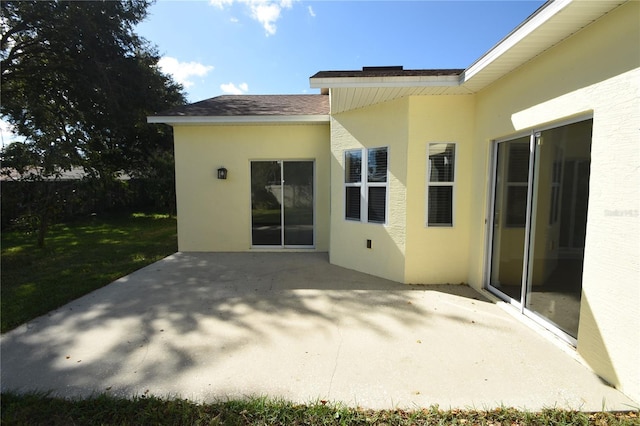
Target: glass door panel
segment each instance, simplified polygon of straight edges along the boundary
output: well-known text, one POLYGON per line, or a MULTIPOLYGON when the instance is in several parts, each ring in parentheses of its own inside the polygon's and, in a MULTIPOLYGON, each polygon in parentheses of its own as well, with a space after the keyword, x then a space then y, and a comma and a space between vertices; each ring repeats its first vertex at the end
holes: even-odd
POLYGON ((521 300, 525 245, 528 184, 530 148, 530 136, 498 143, 496 155, 496 170, 494 186, 493 233, 491 251, 490 286, 518 302, 521 300))
POLYGON ((493 204, 488 288, 505 299, 519 303, 523 313, 544 324, 549 324, 558 335, 575 344, 578 332, 589 186, 592 119, 533 133, 529 136, 497 143, 495 155, 494 196, 493 204), (530 158, 533 146, 534 157, 530 158))
POLYGON ((313 180, 313 171, 314 165, 312 161, 288 161, 283 163, 283 174, 284 178, 283 185, 284 227, 284 244, 288 246, 309 246, 314 244, 314 203, 313 180))
POLYGON ((252 244, 258 246, 278 246, 282 245, 282 224, 281 201, 282 186, 281 165, 278 161, 255 161, 251 163, 251 197, 252 231, 252 244))
POLYGON ((531 248, 529 252, 529 271, 526 289, 525 308, 544 318, 572 337, 577 337, 581 294, 588 195, 591 131, 591 120, 589 120, 541 132, 536 143, 536 169, 533 191, 533 206, 531 224, 531 248))
POLYGON ((252 161, 251 166, 251 205, 252 227, 252 246, 303 247, 314 246, 314 161, 252 161))

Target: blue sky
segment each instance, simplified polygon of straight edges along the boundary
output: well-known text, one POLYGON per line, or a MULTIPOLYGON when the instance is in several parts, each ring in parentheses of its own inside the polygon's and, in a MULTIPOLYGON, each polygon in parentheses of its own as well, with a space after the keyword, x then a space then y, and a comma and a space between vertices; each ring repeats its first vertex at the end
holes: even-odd
POLYGON ((160 0, 148 9, 149 16, 137 29, 139 34, 155 44, 163 58, 160 64, 162 69, 184 84, 189 101, 193 102, 226 93, 277 94, 318 93, 310 88, 308 78, 318 71, 360 69, 364 66, 403 65, 406 69, 443 68, 466 68, 509 33, 545 2, 541 1, 514 0, 508 1, 330 1, 263 0, 226 0, 194 1, 160 0))
MULTIPOLYGON (((148 8, 148 18, 137 27, 137 33, 156 46, 162 58, 159 64, 162 70, 184 85, 188 100, 192 102, 228 93, 243 94, 289 94, 318 93, 317 89, 309 89, 309 77, 321 70, 356 70, 366 66, 403 65, 405 69, 466 68, 503 38, 543 4, 542 0, 464 1, 459 0, 385 1, 222 0, 158 0, 148 8)), ((15 139, 6 122, 0 120, 0 133, 3 145, 15 139)))

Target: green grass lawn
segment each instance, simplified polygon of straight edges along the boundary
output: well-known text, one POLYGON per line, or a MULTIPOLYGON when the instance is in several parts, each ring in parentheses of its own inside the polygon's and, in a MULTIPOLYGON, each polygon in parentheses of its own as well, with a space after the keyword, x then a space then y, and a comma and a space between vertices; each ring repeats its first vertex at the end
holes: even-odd
POLYGON ((1 239, 1 268, 0 305, 1 332, 6 332, 23 323, 103 286, 119 278, 175 252, 177 248, 176 219, 165 215, 153 215, 135 214, 130 216, 110 217, 95 217, 73 223, 53 225, 47 237, 45 249, 36 248, 36 235, 23 232, 3 232, 1 239))
POLYGON ((183 399, 162 399, 151 396, 143 396, 130 399, 115 398, 103 395, 77 401, 73 401, 36 394, 19 395, 13 394, 2 394, 1 413, 2 424, 57 425, 287 425, 504 425, 515 426, 538 425, 639 425, 638 412, 618 413, 588 413, 550 409, 535 413, 508 408, 500 408, 493 410, 442 410, 435 406, 423 409, 403 410, 364 410, 320 401, 304 405, 265 398, 223 401, 210 404, 199 404, 183 399))

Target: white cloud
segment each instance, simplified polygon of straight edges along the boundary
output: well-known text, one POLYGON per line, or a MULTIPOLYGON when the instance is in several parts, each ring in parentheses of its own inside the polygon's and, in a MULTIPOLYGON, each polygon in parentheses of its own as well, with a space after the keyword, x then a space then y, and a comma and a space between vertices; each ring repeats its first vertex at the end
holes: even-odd
POLYGON ((222 93, 238 95, 248 92, 249 88, 247 83, 241 83, 237 86, 233 83, 231 82, 227 84, 220 84, 220 89, 224 92, 222 93))
POLYGON ((0 131, 3 133, 12 133, 13 131, 13 125, 3 119, 0 119, 0 131))
POLYGON ((158 61, 158 65, 163 72, 172 76, 178 83, 182 84, 186 89, 196 84, 191 79, 191 77, 203 77, 215 68, 214 67, 196 62, 179 62, 176 58, 165 56, 158 61))
POLYGON ((17 139, 18 135, 14 133, 14 126, 9 123, 3 119, 0 119, 0 139, 2 143, 2 146, 9 143, 13 142, 17 139))
POLYGON ((232 4, 234 0, 210 0, 210 4, 218 7, 222 9, 223 8, 228 5, 230 5, 232 4))
POLYGON ((315 17, 316 15, 311 5, 309 5, 308 8, 308 12, 311 17, 315 17))
POLYGON ((218 7, 222 9, 235 3, 240 3, 249 7, 252 19, 258 21, 264 28, 267 36, 274 35, 277 29, 276 22, 280 19, 282 10, 291 8, 293 4, 293 0, 210 0, 210 4, 218 7))

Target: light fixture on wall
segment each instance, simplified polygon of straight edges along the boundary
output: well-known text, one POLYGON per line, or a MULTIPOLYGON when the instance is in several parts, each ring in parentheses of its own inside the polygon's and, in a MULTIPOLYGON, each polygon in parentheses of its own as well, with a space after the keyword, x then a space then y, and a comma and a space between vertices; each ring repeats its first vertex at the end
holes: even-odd
POLYGON ((217 178, 220 179, 227 179, 227 176, 228 172, 226 168, 222 167, 217 169, 217 178))

